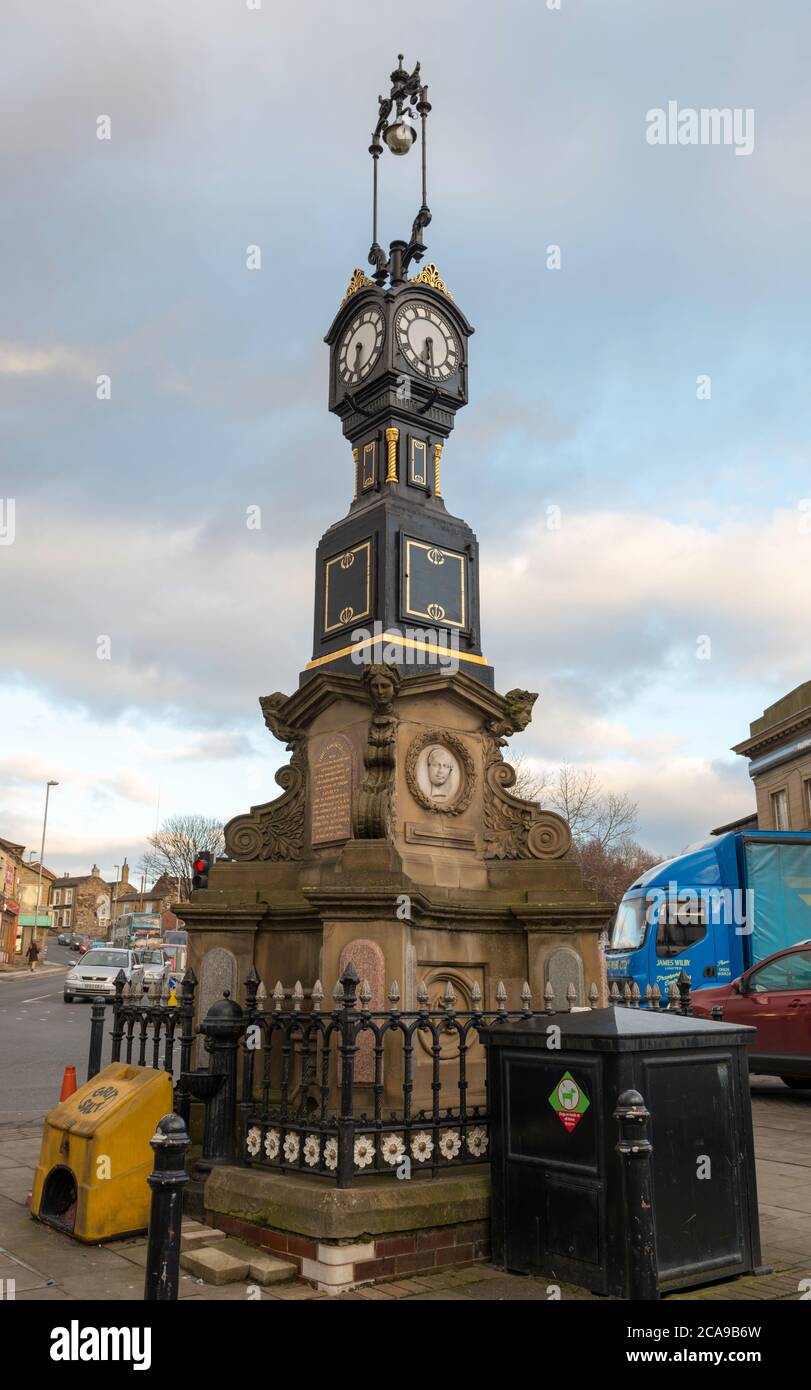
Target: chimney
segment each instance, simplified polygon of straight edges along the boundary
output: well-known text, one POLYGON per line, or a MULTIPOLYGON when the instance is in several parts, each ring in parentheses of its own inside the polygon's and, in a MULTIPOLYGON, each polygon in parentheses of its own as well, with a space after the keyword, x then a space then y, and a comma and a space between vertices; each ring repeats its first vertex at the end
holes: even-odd
POLYGON ((98 865, 94 864, 91 869, 91 877, 99 877, 99 870, 98 865))
POLYGON ((125 857, 121 870, 121 882, 128 885, 129 881, 129 866, 125 857))

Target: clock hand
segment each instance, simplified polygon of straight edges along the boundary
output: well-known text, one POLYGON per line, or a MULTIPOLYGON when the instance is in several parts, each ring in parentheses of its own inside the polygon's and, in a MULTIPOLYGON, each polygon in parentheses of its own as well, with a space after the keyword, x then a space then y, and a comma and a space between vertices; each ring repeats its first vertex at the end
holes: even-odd
POLYGON ((355 358, 354 371, 359 372, 362 366, 363 354, 363 346, 362 341, 359 340, 356 344, 355 353, 355 358))

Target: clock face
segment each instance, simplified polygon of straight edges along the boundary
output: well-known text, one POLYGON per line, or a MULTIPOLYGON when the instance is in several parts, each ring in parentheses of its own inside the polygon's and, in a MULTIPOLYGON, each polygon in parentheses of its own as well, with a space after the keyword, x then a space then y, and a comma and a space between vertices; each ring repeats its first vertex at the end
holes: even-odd
POLYGON ((340 341, 338 356, 338 371, 343 381, 356 385, 365 380, 381 355, 384 332, 384 320, 381 311, 373 306, 360 310, 347 326, 340 341))
POLYGON ((434 381, 445 381, 459 371, 461 360, 461 349, 457 335, 443 315, 429 305, 420 302, 405 305, 399 312, 396 319, 396 333, 397 345, 406 360, 414 370, 434 381))

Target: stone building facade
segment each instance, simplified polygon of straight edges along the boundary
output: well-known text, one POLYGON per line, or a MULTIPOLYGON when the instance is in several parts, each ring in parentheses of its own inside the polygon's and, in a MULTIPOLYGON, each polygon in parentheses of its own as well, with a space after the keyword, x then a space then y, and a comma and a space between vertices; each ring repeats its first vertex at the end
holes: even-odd
POLYGON ((19 927, 19 903, 18 896, 19 876, 23 860, 24 846, 0 838, 0 965, 13 965, 19 927))
POLYGON ((733 751, 749 759, 749 772, 754 784, 757 803, 757 822, 759 830, 811 830, 811 681, 807 681, 766 709, 761 717, 751 723, 749 738, 736 745, 733 751))

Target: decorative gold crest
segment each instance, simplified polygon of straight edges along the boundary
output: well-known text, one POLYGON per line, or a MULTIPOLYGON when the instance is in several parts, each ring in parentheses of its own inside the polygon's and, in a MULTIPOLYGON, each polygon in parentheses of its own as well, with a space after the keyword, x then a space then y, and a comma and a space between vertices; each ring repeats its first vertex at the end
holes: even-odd
POLYGON ((349 622, 352 618, 354 614, 354 610, 350 605, 341 610, 339 617, 342 624, 349 622))
POLYGON ((362 269, 356 268, 353 272, 345 293, 341 302, 341 306, 356 293, 367 287, 374 287, 374 282, 366 276, 362 269))
POLYGON ((437 548, 433 548, 427 552, 427 557, 430 562, 435 565, 442 565, 445 561, 445 557, 443 552, 437 548))
POLYGON ((349 569, 354 563, 355 559, 355 555, 353 551, 348 551, 341 557, 340 566, 343 570, 349 569))
POLYGON ((434 603, 428 604, 427 613, 434 621, 441 621, 445 616, 445 610, 440 604, 434 603))
POLYGON ((453 297, 441 276, 435 263, 427 263, 417 276, 411 278, 411 283, 428 285, 442 293, 452 301, 453 297))

